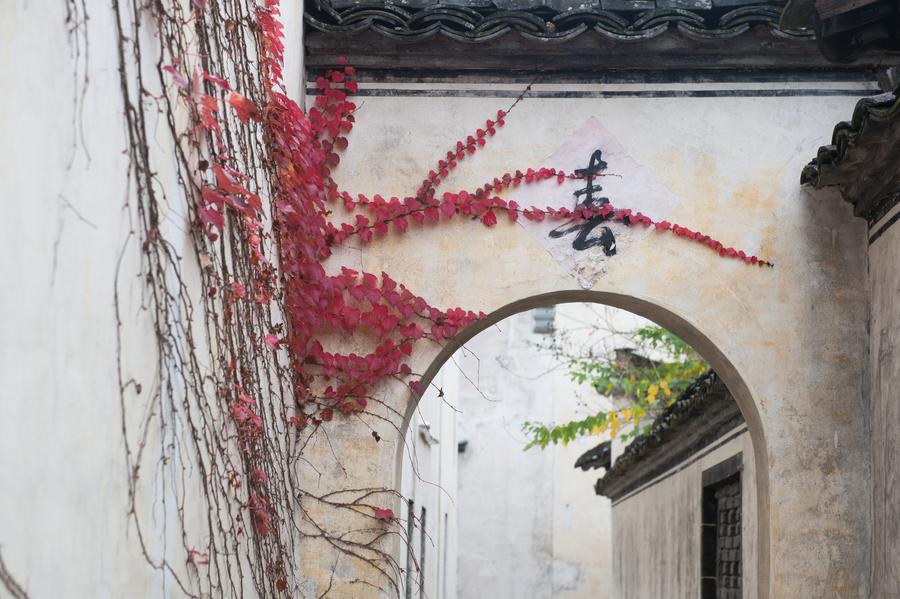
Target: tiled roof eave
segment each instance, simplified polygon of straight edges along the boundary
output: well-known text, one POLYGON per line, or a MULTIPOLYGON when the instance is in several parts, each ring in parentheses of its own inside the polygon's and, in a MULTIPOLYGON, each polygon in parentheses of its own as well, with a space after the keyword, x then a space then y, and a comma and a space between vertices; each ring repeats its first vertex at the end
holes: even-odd
POLYGON ((648 432, 634 440, 616 460, 605 476, 597 481, 595 489, 598 494, 609 497, 615 501, 665 472, 744 422, 739 408, 727 388, 714 372, 710 371, 696 380, 685 392, 655 420, 648 432))
MULTIPOLYGON (((417 42, 438 34, 460 42, 477 43, 486 42, 510 35, 546 42, 566 42, 585 35, 594 35, 618 42, 635 42, 646 41, 668 33, 677 34, 700 42, 731 39, 758 27, 766 28, 776 37, 805 41, 814 39, 811 30, 782 30, 778 25, 784 2, 759 2, 709 1, 710 8, 678 9, 672 1, 634 2, 631 6, 654 6, 644 10, 604 8, 598 1, 564 7, 545 5, 517 8, 481 2, 444 2, 424 3, 416 7, 399 3, 368 0, 336 3, 331 0, 312 0, 307 3, 306 22, 312 29, 329 34, 356 34, 370 30, 397 41, 417 42)), ((706 3, 699 1, 693 5, 704 7, 706 3)))
POLYGON ((800 183, 818 189, 826 187, 838 187, 845 199, 854 206, 854 214, 867 219, 871 225, 881 214, 881 204, 900 190, 900 156, 895 148, 900 147, 900 88, 892 92, 864 98, 857 102, 851 120, 838 123, 833 130, 831 144, 820 147, 815 158, 802 170, 800 183))

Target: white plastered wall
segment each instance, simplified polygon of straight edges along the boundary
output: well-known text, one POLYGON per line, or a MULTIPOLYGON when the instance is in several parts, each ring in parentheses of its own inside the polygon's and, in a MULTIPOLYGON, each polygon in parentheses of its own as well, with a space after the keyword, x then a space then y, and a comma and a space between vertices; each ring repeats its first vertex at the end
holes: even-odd
MULTIPOLYGON (((0 4, 0 201, 2 207, 0 273, 8 284, 0 296, 0 550, 9 572, 34 599, 184 597, 170 575, 147 564, 129 514, 128 481, 131 474, 125 460, 117 362, 121 350, 123 379, 142 383, 144 398, 152 392, 157 347, 147 306, 145 281, 139 276, 141 251, 135 230, 134 193, 129 180, 126 130, 120 89, 114 15, 109 0, 71 3, 89 14, 86 29, 79 29, 80 57, 66 22, 66 2, 14 0, 0 4), (117 335, 115 290, 122 320, 121 337, 117 335), (89 78, 82 103, 83 76, 89 78)), ((178 569, 187 560, 174 525, 172 490, 158 484, 163 468, 174 474, 176 465, 159 463, 159 437, 151 430, 139 476, 137 506, 146 527, 144 542, 154 560, 165 554, 178 569)), ((173 147, 162 116, 148 123, 158 179, 169 191, 169 211, 164 214, 163 233, 186 258, 184 276, 190 287, 198 289, 194 262, 185 249, 187 221, 174 176, 173 147)), ((285 52, 295 74, 289 84, 294 95, 300 94, 300 4, 285 1, 282 11, 293 40, 285 52)), ((155 72, 151 18, 145 15, 143 49, 147 68, 155 72)), ((135 399, 125 423, 133 434, 151 407, 135 399)))
MULTIPOLYGON (((668 327, 703 353, 729 386, 747 417, 757 454, 760 521, 759 597, 812 596, 865 597, 869 594, 870 528, 864 505, 869 482, 868 437, 864 418, 863 377, 866 336, 864 226, 835 194, 812 195, 800 188, 797 176, 811 150, 823 143, 831 126, 852 108, 854 97, 807 96, 781 97, 525 99, 489 146, 461 165, 446 189, 473 188, 500 173, 541 163, 589 118, 596 117, 630 153, 679 199, 669 218, 767 258, 777 264, 774 269, 751 268, 673 236, 652 234, 619 253, 590 292, 581 291, 577 281, 516 223, 487 230, 478 223, 457 221, 391 238, 343 254, 344 261, 372 272, 385 270, 436 305, 496 311, 492 319, 549 301, 601 301, 624 307, 668 327)), ((413 192, 434 162, 466 132, 474 130, 505 101, 481 97, 403 97, 364 97, 339 179, 348 191, 387 195, 413 192)), ((355 475, 367 483, 388 485, 395 479, 396 449, 384 447, 380 458, 369 453, 355 475)), ((448 354, 437 347, 419 354, 414 370, 434 372, 448 354)), ((403 390, 390 392, 401 410, 403 390)), ((346 428, 343 433, 350 448, 355 432, 346 428)))

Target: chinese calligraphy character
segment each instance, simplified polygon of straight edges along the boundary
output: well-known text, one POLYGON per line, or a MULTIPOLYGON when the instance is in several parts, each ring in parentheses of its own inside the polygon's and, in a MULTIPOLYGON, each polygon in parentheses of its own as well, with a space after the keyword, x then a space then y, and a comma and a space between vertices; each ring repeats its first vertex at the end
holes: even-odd
MULTIPOLYGON (((571 245, 574 249, 580 251, 596 246, 601 246, 606 256, 616 255, 616 240, 609 227, 601 224, 611 217, 598 215, 585 219, 571 220, 552 230, 549 234, 551 238, 559 238, 577 231, 576 236, 571 245), (591 234, 600 226, 599 234, 591 234)), ((576 203, 575 208, 598 208, 609 203, 609 199, 605 197, 595 197, 595 193, 599 193, 602 189, 600 185, 594 186, 594 178, 607 168, 607 163, 602 160, 602 150, 595 150, 592 154, 587 168, 575 170, 575 174, 585 179, 586 183, 584 188, 575 191, 576 203)))

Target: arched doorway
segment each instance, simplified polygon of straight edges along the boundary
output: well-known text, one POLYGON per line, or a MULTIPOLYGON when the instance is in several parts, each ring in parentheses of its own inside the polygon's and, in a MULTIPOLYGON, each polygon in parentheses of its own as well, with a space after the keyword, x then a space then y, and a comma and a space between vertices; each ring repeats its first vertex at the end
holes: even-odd
MULTIPOLYGON (((539 165, 561 147, 597 115, 634 158, 671 192, 670 201, 647 212, 695 227, 773 261, 775 269, 752 268, 677 237, 646 230, 629 238, 623 231, 614 257, 552 254, 546 247, 547 231, 514 222, 488 229, 462 218, 416 230, 416 235, 390 236, 376 244, 345 250, 345 261, 371 272, 385 271, 434 305, 486 311, 490 316, 446 347, 424 344, 409 366, 430 377, 463 341, 507 315, 541 305, 572 301, 605 303, 652 319, 697 348, 719 373, 736 398, 752 431, 760 481, 760 547, 768 547, 767 562, 760 564, 760 597, 864 597, 868 594, 872 531, 868 513, 871 451, 864 380, 867 344, 865 226, 836 195, 809 196, 795 180, 807 156, 797 151, 796 138, 819 139, 822 129, 846 114, 846 103, 826 96, 789 101, 768 98, 714 99, 697 103, 657 99, 567 101, 566 108, 551 98, 521 103, 503 134, 471 170, 459 169, 448 189, 475 189, 488 174, 520 165, 539 165), (710 111, 717 107, 733 118, 709 120, 710 111), (589 280, 577 275, 584 264, 591 269, 589 280)), ((381 413, 366 424, 350 422, 309 445, 306 457, 317 466, 310 474, 318 488, 330 493, 346 487, 397 489, 399 444, 404 417, 409 415, 409 389, 400 383, 383 389, 381 413), (382 441, 372 442, 373 427, 382 441)), ((389 151, 385 164, 404 165, 391 170, 366 158, 385 149, 374 142, 355 159, 342 162, 342 184, 349 189, 398 193, 416 186, 430 163, 430 150, 454 141, 460 122, 432 123, 428 108, 436 99, 408 100, 424 110, 405 113, 403 127, 422 132, 416 143, 389 151)), ((368 98, 359 119, 360 139, 384 140, 398 123, 396 98, 368 98)), ((441 107, 476 127, 492 98, 440 98, 441 107)), ((310 557, 309 568, 325 590, 331 573, 310 557)), ((369 565, 340 562, 348 578, 362 578, 369 565)), ((346 597, 366 597, 359 585, 351 585, 346 597)), ((330 549, 314 542, 309 556, 330 549)), ((616 147, 602 136, 600 147, 616 147)))
MULTIPOLYGON (((744 458, 753 462, 749 469, 754 475, 755 526, 756 534, 753 553, 756 562, 748 567, 756 579, 750 584, 752 597, 766 597, 766 588, 769 575, 769 547, 768 472, 764 449, 766 445, 757 407, 735 368, 704 334, 676 315, 650 303, 610 294, 582 291, 540 295, 510 304, 496 311, 475 327, 468 329, 443 350, 432 362, 422 380, 430 383, 460 348, 486 330, 511 317, 534 308, 564 303, 589 302, 623 309, 660 324, 691 344, 709 363, 714 371, 723 373, 722 378, 731 391, 744 416, 750 436, 753 454, 744 458)), ((404 463, 417 458, 410 456, 409 442, 398 445, 395 488, 399 490, 409 486, 409 480, 400 480, 404 476, 409 479, 409 468, 404 468, 404 463)), ((426 534, 420 530, 416 538, 422 541, 401 549, 406 558, 406 567, 419 570, 419 564, 410 555, 426 555, 426 534)), ((408 539, 413 537, 413 528, 425 527, 425 507, 417 507, 413 517, 405 519, 410 529, 408 539)), ((417 410, 418 401, 408 403, 403 429, 405 434, 417 410)), ((407 585, 414 579, 407 573, 407 585)), ((406 514, 414 513, 411 506, 406 514)), ((436 484, 426 480, 427 485, 436 484)))

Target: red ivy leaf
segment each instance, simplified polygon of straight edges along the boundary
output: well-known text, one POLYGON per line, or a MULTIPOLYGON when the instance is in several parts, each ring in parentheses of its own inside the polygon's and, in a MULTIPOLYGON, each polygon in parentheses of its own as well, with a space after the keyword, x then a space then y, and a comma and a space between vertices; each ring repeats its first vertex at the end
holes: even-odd
POLYGON ((487 226, 492 226, 497 224, 496 216, 493 210, 489 210, 483 214, 481 218, 482 222, 487 226))
POLYGON ((213 208, 198 207, 197 211, 202 221, 206 224, 210 224, 219 229, 220 231, 224 229, 224 217, 222 213, 213 208))
POLYGON ((265 484, 268 480, 268 476, 262 469, 256 468, 250 474, 250 479, 253 484, 257 486, 261 486, 265 484))
POLYGON ((517 222, 519 215, 518 210, 518 206, 513 200, 509 204, 509 208, 507 213, 508 217, 511 222, 517 222))
POLYGON ((238 118, 243 122, 251 118, 256 118, 257 113, 257 109, 251 100, 235 92, 232 92, 229 97, 228 102, 235 111, 238 118))
POLYGON ((215 116, 218 111, 218 105, 216 100, 214 97, 207 95, 203 95, 200 99, 198 108, 202 125, 208 129, 218 130, 219 126, 215 116))
POLYGON ((395 516, 393 511, 389 508, 374 508, 375 516, 385 521, 385 522, 389 522, 393 520, 395 516))
POLYGON ((226 91, 230 90, 230 85, 224 78, 210 74, 205 71, 202 71, 203 78, 217 85, 226 91))
POLYGON ((226 202, 226 198, 209 187, 204 187, 201 191, 201 195, 207 207, 212 207, 220 210, 226 202))
POLYGON ((259 534, 264 537, 269 534, 271 521, 271 517, 267 512, 260 510, 253 512, 253 522, 256 529, 259 534))
POLYGON ((264 339, 266 344, 270 349, 275 350, 280 346, 281 342, 276 335, 270 333, 270 334, 265 335, 264 339))

